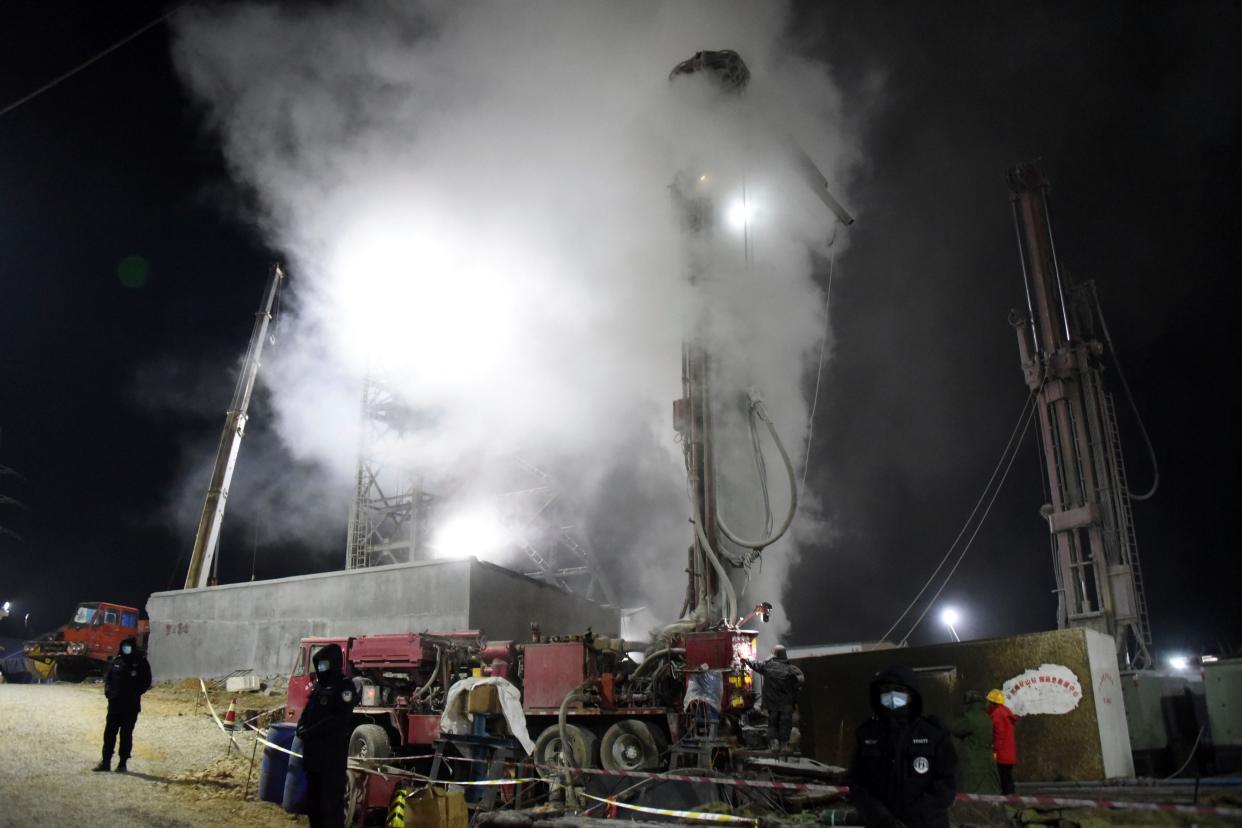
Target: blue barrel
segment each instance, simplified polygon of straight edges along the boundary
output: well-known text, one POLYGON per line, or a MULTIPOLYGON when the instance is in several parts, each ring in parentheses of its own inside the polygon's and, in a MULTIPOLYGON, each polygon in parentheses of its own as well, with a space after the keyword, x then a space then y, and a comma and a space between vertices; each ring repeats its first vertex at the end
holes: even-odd
MULTIPOLYGON (((280 804, 283 800, 285 779, 290 757, 289 755, 270 746, 265 746, 258 782, 258 795, 260 800, 280 804)), ((270 726, 265 735, 268 741, 290 750, 296 734, 296 723, 275 723, 270 726)))
MULTIPOLYGON (((307 783, 302 756, 290 756, 285 777, 282 802, 283 809, 289 814, 306 814, 306 805, 307 783)), ((294 737, 291 749, 294 753, 302 754, 303 749, 303 743, 300 737, 294 737)))

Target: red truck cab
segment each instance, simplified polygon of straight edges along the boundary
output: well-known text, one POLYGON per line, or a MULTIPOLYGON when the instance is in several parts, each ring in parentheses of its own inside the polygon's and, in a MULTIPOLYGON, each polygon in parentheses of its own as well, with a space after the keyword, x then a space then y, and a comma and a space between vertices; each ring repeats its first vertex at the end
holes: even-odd
MULTIPOLYGON (((314 673, 311 662, 314 652, 321 648, 330 644, 337 644, 346 656, 349 650, 349 639, 312 637, 300 640, 295 656, 293 669, 289 679, 286 712, 286 721, 295 722, 299 720, 314 683, 314 673)), ((352 675, 347 656, 344 661, 344 675, 352 675)))
POLYGON ((49 638, 26 642, 22 650, 28 657, 55 661, 55 673, 58 680, 79 681, 93 673, 102 673, 108 663, 119 651, 121 641, 130 637, 137 639, 140 647, 145 647, 149 632, 149 622, 141 619, 137 608, 106 602, 82 602, 77 608, 72 618, 49 638))

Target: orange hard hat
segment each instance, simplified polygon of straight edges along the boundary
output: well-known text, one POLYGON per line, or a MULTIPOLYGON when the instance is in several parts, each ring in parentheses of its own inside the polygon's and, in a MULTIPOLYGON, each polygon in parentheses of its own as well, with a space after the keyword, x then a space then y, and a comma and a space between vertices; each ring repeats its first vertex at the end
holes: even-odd
POLYGON ((1006 704, 1006 698, 1002 691, 996 689, 992 689, 987 694, 986 699, 990 702, 1001 705, 1006 704))

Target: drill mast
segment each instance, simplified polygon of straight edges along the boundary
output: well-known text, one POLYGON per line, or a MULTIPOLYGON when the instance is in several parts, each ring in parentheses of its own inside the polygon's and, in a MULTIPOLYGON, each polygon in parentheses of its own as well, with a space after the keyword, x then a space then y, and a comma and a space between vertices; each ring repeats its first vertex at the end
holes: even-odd
POLYGON ((1007 176, 1026 292, 1027 311, 1011 313, 1026 381, 1035 397, 1050 501, 1040 512, 1047 518, 1056 570, 1059 627, 1086 627, 1114 636, 1122 668, 1145 669, 1151 665, 1151 638, 1114 403, 1103 382, 1102 345, 1094 336, 1098 312, 1093 283, 1075 285, 1061 272, 1051 231, 1047 198, 1048 182, 1033 164, 1015 166, 1007 176))

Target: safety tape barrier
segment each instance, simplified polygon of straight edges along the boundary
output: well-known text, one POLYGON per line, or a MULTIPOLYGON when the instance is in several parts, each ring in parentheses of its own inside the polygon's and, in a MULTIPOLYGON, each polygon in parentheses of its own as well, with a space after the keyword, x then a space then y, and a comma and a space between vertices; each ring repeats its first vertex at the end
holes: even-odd
POLYGON ((751 825, 757 827, 761 823, 757 818, 740 817, 726 814, 658 808, 631 804, 611 799, 598 797, 580 792, 580 796, 611 806, 648 814, 704 821, 751 825))
POLYGON ((206 689, 205 682, 200 678, 200 686, 210 714, 221 731, 228 735, 231 744, 240 751, 240 746, 238 746, 232 730, 225 725, 216 713, 206 689))
MULTIPOLYGON (((1227 806, 1187 805, 1104 799, 1095 800, 1044 796, 962 794, 957 795, 958 801, 1042 807, 1097 808, 1121 810, 1228 816, 1233 817, 1242 816, 1242 809, 1227 806)), ((760 780, 748 780, 649 772, 631 772, 586 768, 566 768, 536 764, 539 769, 565 773, 578 773, 617 777, 643 778, 656 780, 715 784, 732 786, 795 791, 814 794, 848 794, 849 787, 812 783, 790 783, 760 780)), ((478 762, 483 760, 454 759, 454 761, 478 762)))
POLYGON ((988 795, 963 793, 958 795, 957 800, 1032 807, 1097 808, 1119 810, 1242 817, 1242 808, 1205 805, 1185 805, 1163 802, 1143 802, 1127 800, 1066 798, 1035 795, 988 795))
MULTIPOLYGON (((614 777, 648 779, 663 781, 702 783, 730 786, 818 793, 846 792, 848 789, 816 783, 799 783, 700 776, 662 772, 620 771, 592 768, 565 767, 533 763, 538 769, 558 773, 584 774, 614 777)), ((452 757, 443 756, 444 761, 488 764, 488 760, 452 757)))
POLYGON ((263 731, 251 724, 247 723, 246 726, 254 732, 256 740, 261 744, 287 754, 292 757, 303 758, 301 754, 270 741, 263 736, 263 731))
POLYGON ((283 703, 277 706, 261 712, 241 722, 241 724, 245 725, 255 721, 263 717, 285 708, 287 705, 283 703))
MULTIPOLYGON (((1187 805, 1163 802, 1143 802, 1128 800, 1092 799, 1023 795, 991 795, 962 793, 957 796, 958 801, 977 802, 1028 807, 1097 808, 1103 809, 1237 817, 1242 817, 1242 808, 1206 805, 1187 805)), ((809 783, 789 783, 759 780, 734 779, 648 772, 631 772, 584 768, 565 768, 536 764, 537 768, 557 772, 580 773, 618 777, 645 778, 666 781, 692 782, 826 794, 848 794, 849 787, 809 783)), ((371 761, 386 765, 396 761, 407 761, 432 757, 396 757, 368 760, 355 757, 350 760, 350 769, 384 777, 395 776, 414 778, 430 784, 473 786, 496 786, 548 781, 538 777, 488 780, 436 780, 417 773, 394 769, 387 774, 366 767, 357 763, 371 761)), ((596 797, 583 793, 585 797, 610 805, 646 813, 711 821, 758 825, 758 820, 727 815, 652 808, 596 797)), ((205 684, 200 677, 200 685, 211 716, 221 731, 227 734, 235 747, 236 742, 231 731, 222 722, 210 701, 205 684)), ((262 731, 247 720, 244 725, 254 732, 258 742, 300 759, 300 754, 263 738, 262 731)), ((466 758, 441 757, 450 761, 478 763, 487 761, 466 758)))
POLYGON ((753 780, 652 772, 628 771, 614 771, 602 769, 582 768, 565 768, 539 764, 535 764, 539 769, 548 771, 616 777, 651 779, 655 780, 715 784, 719 785, 821 793, 844 792, 849 789, 813 783, 794 783, 760 780, 753 780))
MULTIPOLYGON (((500 786, 544 782, 545 780, 539 777, 525 778, 509 778, 478 780, 445 780, 435 779, 415 772, 393 767, 386 767, 387 775, 402 778, 414 779, 425 783, 449 786, 500 786)), ((359 766, 360 770, 365 769, 359 766)), ((353 758, 351 762, 357 759, 353 758)))

